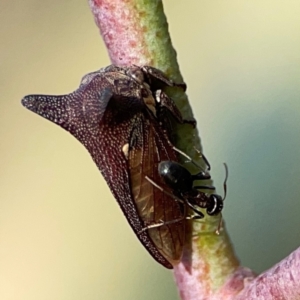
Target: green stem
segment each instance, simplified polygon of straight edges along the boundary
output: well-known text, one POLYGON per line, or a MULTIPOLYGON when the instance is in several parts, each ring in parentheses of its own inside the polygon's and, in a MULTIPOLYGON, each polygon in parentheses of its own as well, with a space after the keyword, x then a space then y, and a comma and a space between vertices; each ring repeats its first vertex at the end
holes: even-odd
MULTIPOLYGON (((123 66, 134 65, 150 65, 160 69, 175 82, 182 82, 182 77, 180 73, 175 51, 172 45, 168 29, 168 24, 163 9, 162 1, 158 0, 88 0, 96 22, 107 48, 112 63, 123 66)), ((239 264, 232 247, 224 226, 219 236, 215 233, 219 217, 207 217, 201 226, 195 221, 185 249, 182 261, 179 265, 174 267, 176 280, 182 299, 208 299, 224 284, 225 280, 237 270, 239 264)), ((176 147, 187 153, 194 159, 199 161, 199 155, 195 149, 201 149, 200 140, 196 129, 191 130, 191 126, 181 126, 176 127, 176 133, 179 138, 176 147)), ((170 95, 186 119, 191 119, 193 115, 186 94, 176 88, 170 95)))

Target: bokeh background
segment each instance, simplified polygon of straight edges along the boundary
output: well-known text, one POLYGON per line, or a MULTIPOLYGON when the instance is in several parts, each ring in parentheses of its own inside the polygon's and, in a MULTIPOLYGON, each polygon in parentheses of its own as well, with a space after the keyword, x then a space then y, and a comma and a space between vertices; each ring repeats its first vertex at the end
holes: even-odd
MULTIPOLYGON (((19 102, 24 95, 33 93, 62 94, 75 90, 84 74, 109 64, 109 60, 86 0, 74 1, 2 0, 0 6, 0 247, 0 300, 15 300, 148 299, 178 299, 171 272, 158 265, 142 247, 130 229, 104 181, 85 149, 71 135, 49 122, 23 108, 19 102)), ((300 210, 300 120, 300 2, 289 0, 242 1, 236 0, 193 1, 165 0, 164 4, 173 40, 201 135, 205 153, 213 167, 212 174, 221 194, 224 175, 223 161, 230 167, 229 190, 224 213, 230 235, 242 264, 259 272, 268 268, 299 246, 300 210)))

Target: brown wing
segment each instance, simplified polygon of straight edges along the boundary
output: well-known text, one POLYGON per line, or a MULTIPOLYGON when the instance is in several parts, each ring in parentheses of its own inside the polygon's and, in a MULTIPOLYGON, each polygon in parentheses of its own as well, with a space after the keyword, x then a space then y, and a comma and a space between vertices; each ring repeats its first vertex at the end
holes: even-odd
POLYGON ((149 236, 148 232, 141 230, 145 227, 134 200, 131 186, 130 175, 128 164, 128 161, 121 147, 122 139, 117 140, 118 137, 112 132, 110 132, 112 137, 115 136, 115 139, 109 138, 103 139, 101 145, 93 156, 93 158, 99 168, 111 190, 133 230, 141 242, 154 259, 167 268, 172 268, 172 265, 166 257, 162 255, 160 251, 156 246, 156 245, 149 236), (104 151, 109 152, 109 155, 100 155, 98 154, 104 151))
MULTIPOLYGON (((174 247, 179 245, 177 237, 177 242, 166 240, 158 241, 156 236, 151 235, 156 231, 164 232, 160 236, 166 235, 163 229, 151 230, 151 232, 141 231, 145 226, 145 221, 143 217, 140 213, 139 206, 134 198, 130 162, 131 161, 125 151, 126 147, 137 146, 137 150, 142 151, 144 157, 148 157, 145 161, 148 169, 156 170, 157 176, 158 158, 153 161, 148 159, 153 153, 157 155, 160 146, 156 140, 159 135, 156 134, 151 137, 148 133, 152 133, 156 131, 152 125, 152 120, 159 129, 156 119, 151 120, 146 117, 150 116, 142 99, 133 94, 124 96, 121 92, 122 87, 126 90, 126 83, 128 83, 127 89, 129 94, 137 89, 130 89, 133 82, 119 76, 119 83, 112 86, 119 90, 114 90, 111 94, 107 90, 102 91, 99 98, 102 104, 101 109, 91 101, 86 101, 85 108, 88 118, 88 124, 91 124, 91 119, 95 119, 99 120, 99 117, 95 118, 90 118, 99 111, 103 111, 98 128, 94 127, 88 126, 91 136, 88 142, 81 141, 86 145, 94 160, 103 175, 132 228, 149 253, 160 263, 168 268, 172 268, 172 263, 177 262, 181 255, 183 249, 172 250, 173 254, 163 252, 172 252, 164 250, 168 247, 174 247), (110 96, 109 100, 104 97, 110 96)), ((166 213, 169 213, 165 203, 158 198, 159 208, 155 208, 155 214, 166 209, 166 213)), ((163 220, 173 219, 173 215, 168 217, 157 215, 151 222, 163 220)), ((98 81, 92 80, 88 85, 84 87, 85 91, 97 89, 93 86, 98 81)), ((148 189, 153 192, 152 199, 156 198, 157 191, 147 181, 148 189)), ((109 77, 105 77, 105 83, 110 81, 113 82, 113 78, 109 77)), ((166 139, 162 146, 171 148, 166 139)), ((171 206, 174 205, 174 200, 170 198, 171 206)), ((148 172, 145 174, 152 177, 152 173, 148 172)), ((130 153, 136 152, 130 149, 130 153)), ((100 81, 103 77, 98 77, 100 81)), ((177 224, 172 227, 181 225, 177 224)), ((164 153, 167 151, 163 149, 164 153)))
POLYGON ((168 189, 161 180, 158 171, 158 165, 160 161, 169 160, 177 160, 176 154, 173 149, 168 139, 155 119, 145 119, 136 127, 131 139, 132 143, 129 149, 129 164, 132 192, 137 209, 145 227, 152 224, 167 223, 164 225, 148 229, 149 236, 161 254, 173 265, 178 263, 182 255, 185 227, 184 220, 169 224, 167 222, 182 218, 182 212, 177 202, 171 197, 156 187, 145 178, 146 175, 163 188, 168 189))
MULTIPOLYGON (((156 238, 152 237, 151 232, 143 231, 145 224, 143 216, 140 215, 139 207, 133 196, 130 161, 125 149, 134 145, 138 146, 136 149, 146 153, 143 156, 148 152, 147 158, 153 153, 158 153, 160 150, 157 142, 152 142, 153 138, 149 137, 149 147, 147 141, 146 136, 150 128, 155 131, 151 125, 151 121, 146 118, 144 114, 148 115, 143 101, 136 97, 126 97, 114 94, 113 95, 106 91, 100 95, 110 95, 110 99, 101 99, 101 102, 105 102, 105 110, 102 115, 98 129, 89 127, 90 137, 88 143, 85 144, 119 204, 130 225, 148 252, 160 263, 168 268, 172 268, 172 264, 178 261, 182 253, 182 249, 172 250, 173 253, 177 252, 176 259, 172 258, 176 255, 163 252, 167 244, 172 246, 180 243, 170 241, 166 242, 166 238, 159 243, 156 238), (138 142, 143 139, 142 143, 138 142)), ((158 158, 155 159, 156 164, 153 164, 151 160, 145 160, 149 168, 156 169, 157 175, 158 158)), ((89 108, 88 116, 93 115, 93 110, 87 102, 86 110, 89 108)), ((153 221, 163 220, 168 218, 157 216, 153 221)), ((160 211, 163 211, 166 205, 159 205, 160 211)), ((156 196, 157 191, 153 191, 153 200, 156 196)), ((165 203, 159 199, 157 203, 165 203)), ((131 154, 136 151, 129 150, 131 154)), ((173 198, 169 202, 174 203, 173 198)), ((147 185, 151 189, 153 186, 147 185)), ((146 173, 151 176, 150 172, 146 173)))
MULTIPOLYGON (((136 203, 132 191, 132 182, 136 188, 136 181, 131 179, 138 172, 142 172, 145 166, 145 174, 158 181, 157 166, 161 154, 163 159, 172 159, 168 154, 167 140, 161 142, 156 128, 152 127, 152 123, 145 116, 145 105, 142 99, 137 95, 130 94, 132 82, 125 77, 106 74, 104 75, 99 72, 95 72, 84 79, 79 89, 68 95, 59 96, 43 95, 30 95, 23 98, 22 103, 27 108, 62 127, 74 136, 87 148, 106 181, 119 204, 132 228, 149 253, 160 263, 168 268, 172 268, 172 263, 177 261, 180 257, 179 236, 183 237, 172 228, 184 228, 179 224, 166 226, 156 229, 141 232, 147 220, 154 222, 162 220, 170 220, 178 213, 173 213, 174 207, 174 200, 168 198, 146 182, 142 173, 140 177, 141 185, 147 189, 140 188, 141 192, 146 195, 153 193, 147 200, 147 207, 144 214, 138 197, 136 203), (130 144, 135 148, 129 153, 140 153, 141 163, 136 172, 130 171, 129 163, 124 146, 130 144), (134 145, 134 132, 141 131, 142 136, 137 139, 134 145), (143 219, 149 212, 151 217, 143 219), (130 95, 123 93, 123 88, 130 95), (142 211, 142 218, 139 212, 142 211)), ((132 160, 132 164, 136 165, 137 160, 132 160)))

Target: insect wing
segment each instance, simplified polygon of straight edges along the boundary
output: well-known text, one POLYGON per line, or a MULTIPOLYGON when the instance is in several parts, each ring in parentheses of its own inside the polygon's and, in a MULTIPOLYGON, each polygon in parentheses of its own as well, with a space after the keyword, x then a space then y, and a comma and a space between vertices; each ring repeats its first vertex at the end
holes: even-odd
POLYGON ((147 119, 140 123, 137 134, 132 137, 132 144, 129 148, 129 164, 132 192, 139 214, 145 225, 161 224, 163 225, 147 229, 149 234, 159 252, 173 265, 177 264, 181 257, 183 249, 185 226, 183 218, 183 212, 179 203, 174 200, 174 198, 159 189, 146 179, 146 175, 163 188, 167 188, 161 180, 158 171, 158 163, 163 160, 177 159, 176 155, 168 139, 155 120, 147 119), (176 222, 171 222, 175 220, 181 220, 176 222))
MULTIPOLYGON (((119 142, 121 141, 116 139, 105 139, 99 148, 100 151, 107 151, 108 148, 110 152, 109 155, 93 157, 110 188, 113 194, 117 200, 129 223, 136 234, 149 253, 161 264, 168 268, 172 268, 172 266, 164 256, 160 252, 149 236, 148 232, 143 230, 145 226, 139 213, 136 203, 135 203, 131 186, 131 175, 129 171, 128 159, 124 153, 124 145, 126 145, 125 141, 119 142), (115 145, 119 143, 117 147, 111 147, 112 143, 115 145)), ((113 135, 113 131, 109 132, 113 135)))
MULTIPOLYGON (((143 230, 145 226, 140 216, 132 194, 128 157, 126 153, 126 145, 131 143, 132 136, 140 130, 146 110, 145 105, 140 97, 123 97, 122 93, 124 88, 130 96, 130 87, 133 83, 124 77, 104 76, 100 72, 86 78, 77 91, 70 94, 61 96, 39 95, 30 95, 23 98, 22 103, 25 107, 62 127, 78 139, 88 150, 121 207, 129 223, 148 252, 160 263, 168 268, 172 268, 172 263, 162 253, 161 249, 157 247, 154 238, 150 238, 149 233, 143 230), (117 79, 119 85, 113 86, 117 79)), ((145 142, 140 145, 147 148, 147 143, 145 142)))

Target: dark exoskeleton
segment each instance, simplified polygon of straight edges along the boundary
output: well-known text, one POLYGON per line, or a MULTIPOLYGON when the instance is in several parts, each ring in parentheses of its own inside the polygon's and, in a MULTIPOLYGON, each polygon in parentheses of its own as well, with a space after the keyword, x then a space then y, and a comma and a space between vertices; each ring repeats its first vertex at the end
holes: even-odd
POLYGON ((185 167, 178 163, 173 161, 161 161, 158 167, 158 171, 161 177, 165 184, 171 188, 173 193, 175 197, 180 199, 197 214, 193 217, 198 219, 204 217, 203 213, 197 209, 197 207, 201 208, 206 209, 207 214, 211 216, 218 215, 222 211, 223 207, 223 198, 216 194, 208 194, 199 190, 208 189, 214 189, 213 187, 207 186, 194 186, 194 182, 198 180, 205 180, 210 179, 210 175, 202 170, 196 174, 191 174, 185 167))

